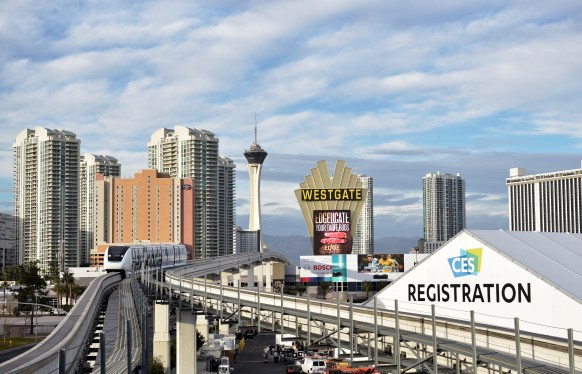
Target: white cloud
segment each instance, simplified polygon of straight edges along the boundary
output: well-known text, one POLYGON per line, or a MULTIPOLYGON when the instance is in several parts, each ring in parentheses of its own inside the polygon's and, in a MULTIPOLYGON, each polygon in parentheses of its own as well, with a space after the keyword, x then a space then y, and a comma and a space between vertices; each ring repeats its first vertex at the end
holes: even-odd
MULTIPOLYGON (((577 167, 558 163, 577 156, 582 136, 579 77, 582 71, 582 9, 576 1, 447 1, 432 5, 422 1, 401 2, 333 0, 313 1, 237 1, 222 5, 210 0, 125 3, 114 1, 91 2, 57 1, 50 3, 8 0, 0 3, 0 129, 0 171, 11 176, 11 148, 14 137, 24 127, 40 126, 70 129, 82 140, 83 152, 111 154, 119 159, 128 176, 145 166, 146 142, 156 129, 180 124, 211 129, 220 139, 221 153, 239 161, 239 175, 247 168, 241 152, 252 143, 253 112, 259 115, 259 143, 268 150, 263 191, 264 210, 271 216, 297 213, 298 209, 292 191, 319 159, 348 159, 359 172, 374 175, 378 192, 387 187, 397 198, 379 203, 376 211, 383 230, 418 231, 421 216, 418 199, 419 180, 426 172, 449 169, 470 174, 474 200, 469 210, 479 223, 495 227, 495 219, 505 222, 503 200, 507 164, 532 163, 557 170, 577 167), (519 152, 563 152, 567 156, 551 158, 519 152), (538 139, 550 135, 556 144, 542 144, 538 139)), ((243 205, 248 180, 239 178, 238 194, 243 205)), ((2 180, 2 186, 11 184, 9 177, 2 180)))

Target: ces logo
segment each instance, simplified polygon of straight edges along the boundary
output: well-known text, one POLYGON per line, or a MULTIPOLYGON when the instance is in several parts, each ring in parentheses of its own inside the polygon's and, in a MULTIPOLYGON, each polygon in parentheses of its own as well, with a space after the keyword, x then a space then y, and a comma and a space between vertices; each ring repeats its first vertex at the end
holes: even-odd
POLYGON ((467 250, 460 249, 460 257, 453 257, 448 259, 449 265, 452 272, 455 277, 460 277, 470 275, 476 275, 480 272, 481 264, 482 252, 482 248, 476 248, 467 250))

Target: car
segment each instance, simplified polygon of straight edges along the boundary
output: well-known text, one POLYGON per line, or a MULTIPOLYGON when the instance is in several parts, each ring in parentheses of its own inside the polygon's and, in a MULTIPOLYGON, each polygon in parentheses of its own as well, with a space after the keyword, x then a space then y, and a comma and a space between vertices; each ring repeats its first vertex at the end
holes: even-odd
POLYGON ((51 315, 64 316, 68 313, 62 309, 56 308, 52 308, 50 312, 51 315))

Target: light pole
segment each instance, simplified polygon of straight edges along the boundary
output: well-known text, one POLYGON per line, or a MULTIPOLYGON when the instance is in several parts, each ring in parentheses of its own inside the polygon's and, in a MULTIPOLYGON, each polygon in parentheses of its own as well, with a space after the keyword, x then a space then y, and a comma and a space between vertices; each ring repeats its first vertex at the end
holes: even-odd
POLYGON ((35 314, 35 335, 39 336, 38 335, 38 294, 35 290, 34 294, 35 298, 35 304, 34 309, 36 313, 35 314))

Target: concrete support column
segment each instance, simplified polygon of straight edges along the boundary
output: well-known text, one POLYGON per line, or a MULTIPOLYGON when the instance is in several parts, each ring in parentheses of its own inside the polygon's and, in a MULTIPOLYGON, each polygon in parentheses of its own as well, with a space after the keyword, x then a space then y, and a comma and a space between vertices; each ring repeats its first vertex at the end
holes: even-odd
POLYGON ((176 335, 177 337, 176 368, 176 372, 182 374, 195 374, 197 370, 196 365, 196 316, 188 310, 177 309, 176 335))
POLYGON ((227 272, 223 271, 222 271, 220 275, 220 284, 222 284, 224 286, 228 286, 229 277, 231 274, 227 272))
POLYGON ((253 289, 255 288, 255 271, 256 265, 249 265, 249 267, 247 270, 247 278, 248 288, 253 289))
POLYGON ((219 333, 223 335, 229 335, 230 333, 230 327, 228 323, 220 323, 219 326, 219 333))
POLYGON ((239 272, 233 272, 232 275, 233 284, 236 288, 241 281, 241 273, 239 272))
POLYGON ((199 318, 196 318, 196 328, 201 334, 204 337, 205 341, 208 341, 208 335, 209 327, 208 320, 203 316, 199 316, 199 318))
POLYGON ((156 303, 154 310, 155 323, 154 324, 153 347, 153 355, 154 357, 158 356, 162 362, 164 367, 168 368, 170 364, 170 344, 169 321, 169 304, 160 304, 156 303))
POLYGON ((273 271, 272 262, 268 261, 270 262, 265 262, 263 265, 263 269, 264 273, 266 286, 265 287, 265 291, 268 292, 272 292, 273 275, 273 271))

